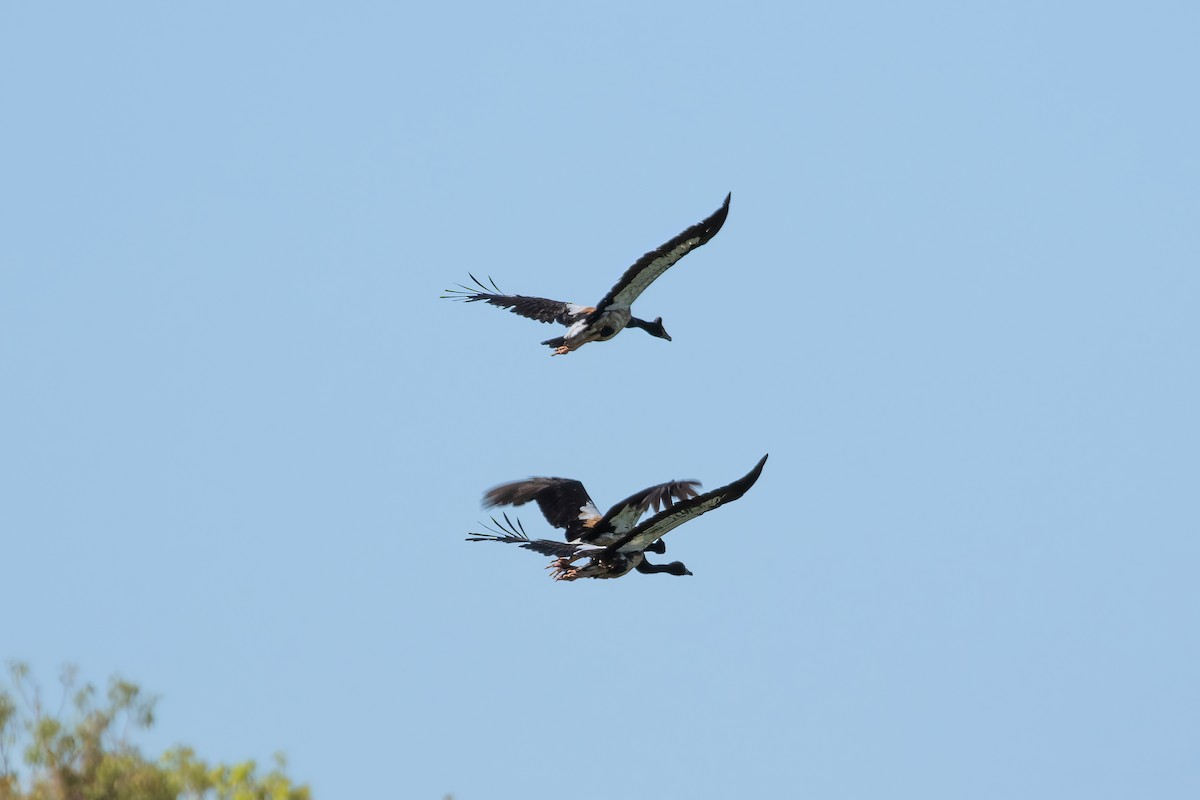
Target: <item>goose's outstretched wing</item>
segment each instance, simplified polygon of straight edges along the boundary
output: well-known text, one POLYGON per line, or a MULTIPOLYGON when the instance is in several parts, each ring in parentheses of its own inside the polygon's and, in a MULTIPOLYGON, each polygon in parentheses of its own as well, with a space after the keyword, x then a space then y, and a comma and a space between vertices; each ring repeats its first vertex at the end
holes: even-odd
POLYGON ((507 515, 503 515, 504 522, 491 517, 494 528, 483 526, 488 532, 484 533, 471 532, 465 541, 488 541, 517 544, 521 547, 543 555, 557 557, 568 557, 576 553, 576 543, 542 539, 529 539, 519 519, 514 525, 507 515))
POLYGON ((566 530, 568 540, 577 538, 600 520, 601 515, 581 482, 573 479, 550 477, 534 477, 524 480, 511 482, 494 487, 485 493, 483 503, 485 507, 512 505, 519 506, 531 501, 536 501, 542 513, 552 526, 566 530))
POLYGON ((701 222, 692 226, 655 250, 646 253, 627 269, 620 279, 597 305, 595 313, 600 313, 610 305, 629 306, 654 280, 688 253, 708 242, 722 227, 727 217, 731 196, 730 192, 720 208, 701 222))
POLYGON ((459 284, 458 288, 448 289, 440 298, 470 302, 484 301, 489 304, 508 309, 519 315, 545 323, 556 322, 565 325, 570 325, 581 316, 590 313, 595 309, 573 303, 528 296, 503 294, 489 277, 490 287, 478 280, 473 274, 469 274, 470 280, 475 283, 475 288, 459 284))
POLYGON ((678 501, 685 501, 698 495, 697 488, 701 485, 699 481, 691 480, 667 482, 649 487, 627 498, 614 506, 596 523, 579 537, 586 542, 592 542, 609 534, 622 534, 632 529, 646 512, 652 509, 656 512, 663 508, 669 509, 678 501))
MULTIPOLYGON (((660 512, 609 544, 604 549, 610 552, 620 551, 627 552, 640 551, 675 528, 722 505, 739 499, 753 486, 759 477, 767 459, 765 454, 755 467, 744 476, 722 487, 678 503, 660 512)), ((576 548, 576 555, 580 554, 586 548, 576 548)))

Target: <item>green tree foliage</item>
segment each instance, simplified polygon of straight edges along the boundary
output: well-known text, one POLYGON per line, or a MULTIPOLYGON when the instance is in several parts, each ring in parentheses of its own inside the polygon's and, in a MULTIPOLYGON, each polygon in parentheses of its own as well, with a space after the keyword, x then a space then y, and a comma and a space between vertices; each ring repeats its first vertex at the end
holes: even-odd
POLYGON ((156 698, 145 695, 137 685, 117 678, 110 679, 105 697, 98 700, 94 685, 79 683, 75 670, 67 668, 61 677, 62 695, 58 710, 51 712, 44 707, 41 689, 33 680, 26 665, 17 662, 10 666, 11 690, 0 686, 0 800, 242 800, 312 800, 308 786, 295 784, 285 773, 286 762, 277 754, 273 767, 263 775, 253 760, 231 765, 206 763, 187 747, 173 748, 156 761, 147 759, 129 740, 129 732, 153 725, 156 698))

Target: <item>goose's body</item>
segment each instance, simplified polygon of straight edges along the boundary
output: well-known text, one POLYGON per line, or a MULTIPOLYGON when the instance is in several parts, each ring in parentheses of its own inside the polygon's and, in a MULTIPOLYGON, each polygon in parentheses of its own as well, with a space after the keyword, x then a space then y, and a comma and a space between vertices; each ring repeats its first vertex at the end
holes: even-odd
POLYGON ((651 283, 688 253, 708 242, 722 227, 728 214, 731 195, 727 195, 722 207, 704 220, 692 226, 658 248, 645 254, 626 270, 619 281, 595 307, 537 297, 503 294, 492 280, 489 287, 470 274, 474 287, 464 286, 448 290, 444 298, 473 302, 481 301, 510 310, 516 314, 547 323, 557 323, 567 326, 566 334, 541 342, 555 349, 553 355, 565 354, 593 341, 604 341, 612 338, 627 327, 640 328, 657 337, 672 340, 663 327, 661 316, 651 323, 632 316, 632 304, 651 283))
MULTIPOLYGON (((500 525, 502 531, 485 534, 473 534, 468 541, 498 541, 517 544, 526 549, 555 558, 551 565, 553 579, 572 581, 581 578, 610 579, 620 577, 635 569, 641 572, 667 572, 671 574, 691 574, 680 562, 664 565, 648 564, 645 560, 645 552, 663 552, 662 536, 682 524, 743 496, 758 479, 767 459, 766 454, 755 467, 743 477, 715 490, 701 494, 692 493, 686 499, 675 496, 680 502, 664 503, 664 509, 645 521, 629 523, 633 507, 616 506, 614 510, 624 508, 611 519, 621 521, 618 526, 608 522, 603 532, 589 540, 579 537, 566 542, 529 538, 519 523, 515 525, 505 517, 506 526, 500 525), (582 559, 588 559, 581 567, 574 564, 582 559)), ((660 490, 672 483, 650 488, 660 490)))

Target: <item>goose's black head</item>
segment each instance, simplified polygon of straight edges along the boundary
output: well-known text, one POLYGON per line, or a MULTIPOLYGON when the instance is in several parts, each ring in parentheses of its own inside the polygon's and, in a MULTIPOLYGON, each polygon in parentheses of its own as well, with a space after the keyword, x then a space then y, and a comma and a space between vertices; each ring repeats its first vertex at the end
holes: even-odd
POLYGON ((652 322, 648 322, 635 318, 631 318, 628 324, 631 327, 641 328, 653 336, 671 341, 671 336, 666 332, 662 322, 662 318, 658 317, 652 322))
POLYGON ((679 576, 687 575, 689 576, 693 574, 686 567, 683 563, 677 561, 666 564, 653 564, 643 561, 637 568, 638 571, 646 574, 653 574, 664 573, 679 576))

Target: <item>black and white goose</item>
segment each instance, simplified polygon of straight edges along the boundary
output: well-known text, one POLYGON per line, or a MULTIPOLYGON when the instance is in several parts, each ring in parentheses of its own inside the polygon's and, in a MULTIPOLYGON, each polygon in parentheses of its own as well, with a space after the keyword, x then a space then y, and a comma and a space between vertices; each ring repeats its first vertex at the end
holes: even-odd
POLYGON ((659 317, 650 323, 632 316, 631 305, 651 283, 687 254, 708 242, 721 228, 727 218, 731 193, 720 208, 701 222, 692 226, 658 248, 645 254, 634 263, 595 307, 537 297, 504 294, 489 277, 490 287, 469 274, 475 288, 461 285, 456 289, 448 289, 442 298, 472 302, 481 301, 510 310, 516 314, 546 323, 556 322, 569 327, 565 335, 541 342, 555 349, 552 355, 565 354, 591 341, 604 341, 612 338, 626 327, 641 328, 651 335, 671 341, 659 317))
POLYGON ((555 558, 550 567, 553 579, 572 581, 581 578, 611 579, 620 577, 635 569, 639 571, 671 571, 675 574, 692 574, 680 563, 645 568, 645 553, 661 543, 661 538, 673 529, 726 503, 732 502, 743 496, 757 481, 767 459, 765 455, 750 472, 729 484, 709 492, 693 496, 664 509, 645 521, 635 525, 622 533, 604 537, 604 542, 571 541, 566 543, 542 539, 530 539, 518 522, 515 526, 505 517, 507 528, 498 533, 473 535, 470 541, 498 541, 517 544, 522 547, 555 558), (589 559, 581 566, 574 565, 580 559, 589 559))
MULTIPOLYGON (((562 557, 573 555, 578 547, 589 545, 601 547, 616 541, 635 528, 642 516, 650 510, 669 509, 681 502, 698 496, 699 482, 694 480, 672 481, 648 487, 619 502, 602 515, 580 481, 565 478, 536 477, 497 486, 484 494, 484 507, 519 506, 534 500, 550 524, 565 531, 565 542, 529 539, 519 521, 515 525, 505 514, 503 523, 493 518, 493 522, 499 530, 484 534, 472 534, 467 541, 512 541, 547 555, 562 557)), ((681 563, 658 565, 646 563, 643 559, 636 567, 643 573, 691 574, 681 563)), ((663 542, 650 542, 644 550, 658 553, 666 552, 663 542)))

